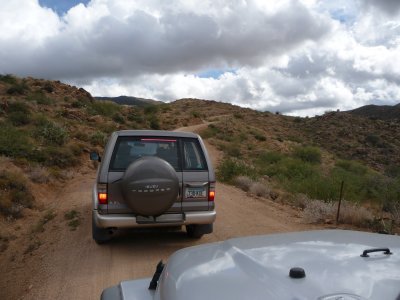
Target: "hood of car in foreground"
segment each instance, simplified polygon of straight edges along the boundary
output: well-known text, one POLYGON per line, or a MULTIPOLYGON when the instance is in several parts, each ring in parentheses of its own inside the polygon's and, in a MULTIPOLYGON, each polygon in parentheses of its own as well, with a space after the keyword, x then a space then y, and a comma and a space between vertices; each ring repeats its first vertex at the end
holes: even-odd
MULTIPOLYGON (((184 249, 177 252, 169 259, 160 278, 154 298, 159 300, 202 299, 327 299, 400 299, 400 237, 352 231, 332 230, 324 230, 239 238, 233 239, 223 242, 203 245, 184 249), (372 248, 389 248, 391 253, 380 251, 369 253, 369 257, 361 257, 364 251, 372 248), (292 269, 292 276, 288 275, 292 269)), ((123 284, 129 287, 129 281, 123 284)))

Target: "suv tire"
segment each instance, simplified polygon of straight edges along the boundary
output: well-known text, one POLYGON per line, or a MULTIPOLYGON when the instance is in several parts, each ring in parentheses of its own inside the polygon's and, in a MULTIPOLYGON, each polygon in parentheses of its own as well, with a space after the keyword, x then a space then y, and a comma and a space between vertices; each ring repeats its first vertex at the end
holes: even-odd
POLYGON ((112 236, 109 229, 105 228, 100 228, 96 226, 94 219, 94 215, 92 213, 92 236, 94 240, 97 244, 103 244, 111 240, 112 236))
POLYGON ((187 235, 188 237, 197 239, 201 238, 204 234, 212 233, 213 231, 213 224, 205 224, 197 225, 199 224, 195 225, 186 225, 186 229, 187 235))
POLYGON ((162 214, 170 208, 177 199, 179 191, 179 180, 174 168, 166 161, 157 157, 142 157, 129 165, 122 178, 121 185, 122 194, 127 204, 132 210, 136 214, 144 216, 157 216, 162 214))

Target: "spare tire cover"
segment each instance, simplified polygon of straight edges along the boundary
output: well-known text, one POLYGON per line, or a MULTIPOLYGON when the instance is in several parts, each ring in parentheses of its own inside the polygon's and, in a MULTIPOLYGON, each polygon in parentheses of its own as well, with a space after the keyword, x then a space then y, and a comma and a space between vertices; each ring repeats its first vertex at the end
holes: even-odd
POLYGON ((124 199, 127 204, 135 214, 146 216, 156 216, 160 215, 170 208, 177 199, 179 192, 179 179, 173 167, 166 161, 160 158, 150 156, 148 157, 143 157, 131 163, 126 170, 122 178, 121 184, 121 188, 124 199))

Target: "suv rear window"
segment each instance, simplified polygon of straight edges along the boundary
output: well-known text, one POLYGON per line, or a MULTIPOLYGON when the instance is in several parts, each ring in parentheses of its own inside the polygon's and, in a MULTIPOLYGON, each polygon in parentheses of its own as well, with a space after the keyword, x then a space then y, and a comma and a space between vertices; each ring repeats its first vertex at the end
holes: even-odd
POLYGON ((144 156, 157 156, 169 162, 176 170, 180 169, 178 154, 178 143, 177 139, 171 138, 138 137, 120 137, 117 141, 112 157, 110 167, 111 170, 124 170, 135 160, 144 156))
POLYGON ((203 154, 203 153, 197 140, 193 139, 185 139, 183 143, 184 164, 184 170, 206 170, 207 168, 203 154))

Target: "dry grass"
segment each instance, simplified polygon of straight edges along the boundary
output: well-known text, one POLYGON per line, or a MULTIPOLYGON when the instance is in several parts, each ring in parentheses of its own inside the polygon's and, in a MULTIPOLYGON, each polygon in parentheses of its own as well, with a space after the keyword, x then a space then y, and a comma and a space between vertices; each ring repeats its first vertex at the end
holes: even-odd
POLYGON ((48 183, 50 180, 50 174, 48 170, 42 166, 35 166, 30 170, 29 177, 34 183, 40 183, 38 184, 48 183))
POLYGON ((265 198, 269 197, 270 191, 270 189, 264 184, 260 182, 256 182, 252 184, 249 191, 250 193, 260 197, 264 197, 265 198))
POLYGON ((233 181, 235 185, 244 191, 245 191, 253 195, 260 197, 268 198, 270 195, 271 191, 268 186, 264 183, 257 181, 255 181, 250 178, 246 176, 237 176, 233 181))
MULTIPOLYGON (((310 199, 305 201, 305 207, 303 213, 305 220, 311 223, 327 223, 331 222, 336 219, 337 210, 338 202, 326 202, 319 200, 314 200, 310 199)), ((338 222, 362 227, 370 223, 373 219, 372 213, 365 208, 357 204, 346 201, 342 201, 339 218, 338 222)))
POLYGON ((354 225, 359 226, 364 226, 373 219, 373 217, 372 213, 365 208, 357 204, 352 203, 347 201, 343 201, 341 205, 340 215, 339 218, 339 222, 342 223, 354 225))
POLYGON ((235 178, 234 181, 235 186, 236 186, 244 191, 248 192, 253 184, 254 183, 252 179, 246 176, 239 176, 235 178))
POLYGON ((303 216, 307 222, 312 223, 324 223, 328 220, 333 220, 335 212, 336 212, 336 207, 335 203, 331 202, 326 202, 319 200, 314 200, 310 199, 305 203, 305 207, 303 211, 303 216))

